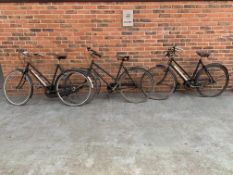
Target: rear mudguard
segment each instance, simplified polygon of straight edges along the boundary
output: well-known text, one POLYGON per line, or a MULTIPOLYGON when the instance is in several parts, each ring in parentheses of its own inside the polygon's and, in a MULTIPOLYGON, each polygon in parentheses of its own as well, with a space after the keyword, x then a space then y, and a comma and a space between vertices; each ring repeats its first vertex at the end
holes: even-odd
POLYGON ((72 71, 76 71, 82 74, 87 77, 87 78, 90 82, 91 84, 91 88, 94 88, 92 80, 87 74, 86 71, 85 71, 82 69, 68 69, 70 70, 66 70, 58 75, 55 82, 55 86, 57 83, 58 79, 66 73, 72 71))

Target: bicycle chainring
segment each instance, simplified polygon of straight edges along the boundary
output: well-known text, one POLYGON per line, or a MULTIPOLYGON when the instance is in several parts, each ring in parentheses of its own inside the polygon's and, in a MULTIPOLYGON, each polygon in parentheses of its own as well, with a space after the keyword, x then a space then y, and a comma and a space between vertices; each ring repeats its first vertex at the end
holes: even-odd
POLYGON ((45 95, 49 98, 56 98, 57 96, 56 90, 54 86, 52 86, 45 89, 45 95))

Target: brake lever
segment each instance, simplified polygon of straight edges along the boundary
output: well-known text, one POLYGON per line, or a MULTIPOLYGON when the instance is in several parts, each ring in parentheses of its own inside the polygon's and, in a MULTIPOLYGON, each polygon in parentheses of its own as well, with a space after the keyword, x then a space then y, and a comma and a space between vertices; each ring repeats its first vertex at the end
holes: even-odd
POLYGON ((16 49, 16 52, 20 53, 27 52, 27 50, 25 49, 19 48, 21 49, 16 49))
POLYGON ((87 51, 90 52, 91 55, 101 57, 103 56, 101 55, 96 51, 92 49, 89 47, 87 47, 87 51))
POLYGON ((180 47, 177 47, 176 45, 175 50, 178 51, 182 51, 185 50, 180 47))
POLYGON ((25 56, 28 56, 29 54, 29 52, 27 51, 22 51, 24 52, 20 52, 25 56))
POLYGON ((42 57, 46 55, 39 53, 35 53, 32 55, 37 56, 41 56, 42 57))

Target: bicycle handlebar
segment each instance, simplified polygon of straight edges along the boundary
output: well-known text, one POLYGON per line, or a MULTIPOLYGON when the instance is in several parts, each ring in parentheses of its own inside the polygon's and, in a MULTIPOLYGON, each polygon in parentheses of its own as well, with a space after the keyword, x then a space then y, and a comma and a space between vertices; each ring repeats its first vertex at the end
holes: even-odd
POLYGON ((21 49, 16 49, 16 53, 17 51, 20 55, 21 54, 25 56, 30 56, 28 57, 33 56, 42 56, 40 57, 45 56, 43 54, 39 53, 35 53, 31 54, 25 49, 19 48, 21 49))
POLYGON ((42 57, 46 55, 39 53, 35 53, 32 55, 37 56, 41 56, 42 57))
POLYGON ((94 50, 89 47, 87 47, 87 51, 89 52, 91 56, 96 56, 100 58, 101 56, 102 58, 102 55, 98 53, 98 52, 94 50))
POLYGON ((176 52, 182 51, 184 50, 180 47, 173 45, 175 46, 173 46, 169 48, 168 49, 166 52, 166 56, 171 57, 172 57, 176 56, 176 52))
POLYGON ((174 46, 176 51, 182 51, 185 50, 180 47, 174 46))
POLYGON ((19 49, 16 49, 16 53, 17 52, 20 54, 22 54, 26 56, 29 54, 27 50, 25 49, 21 49, 23 48, 19 49))

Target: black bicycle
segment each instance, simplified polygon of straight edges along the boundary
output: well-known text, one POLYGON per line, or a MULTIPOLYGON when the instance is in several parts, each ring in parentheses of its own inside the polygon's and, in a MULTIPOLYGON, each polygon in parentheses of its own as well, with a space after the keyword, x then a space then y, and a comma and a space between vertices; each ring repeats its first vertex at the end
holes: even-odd
POLYGON ((24 67, 23 69, 17 69, 8 74, 5 79, 3 89, 4 87, 4 94, 8 102, 14 105, 23 105, 27 103, 33 94, 33 83, 32 79, 30 75, 32 75, 40 83, 40 87, 45 88, 45 95, 48 97, 56 97, 58 96, 63 103, 70 106, 78 106, 84 104, 90 96, 93 86, 91 80, 81 72, 75 69, 66 70, 60 65, 60 60, 66 59, 66 55, 55 55, 55 57, 59 62, 56 66, 52 81, 49 81, 36 67, 31 64, 31 58, 36 57, 41 57, 44 55, 38 54, 30 54, 27 50, 23 49, 17 49, 18 54, 20 59, 23 59, 24 67), (60 71, 60 74, 57 73, 60 71))
POLYGON ((154 76, 154 82, 153 91, 149 94, 150 98, 159 100, 166 99, 176 90, 178 83, 177 79, 176 74, 183 80, 183 84, 185 88, 196 88, 199 94, 204 97, 214 97, 219 95, 223 93, 223 91, 227 88, 229 80, 229 76, 227 68, 223 64, 215 63, 204 65, 202 58, 206 57, 207 59, 210 55, 210 52, 202 50, 201 51, 197 51, 197 55, 201 57, 196 67, 196 68, 191 76, 175 61, 176 53, 177 51, 181 51, 182 49, 176 46, 173 46, 166 51, 166 55, 168 58, 168 66, 161 65, 157 65, 148 71, 154 76))
MULTIPOLYGON (((147 94, 150 89, 147 89, 152 86, 153 82, 153 79, 149 72, 145 69, 140 67, 132 67, 128 68, 124 66, 124 62, 129 60, 129 56, 118 56, 118 60, 121 61, 118 71, 116 76, 113 76, 99 65, 92 59, 89 68, 86 69, 86 75, 92 79, 94 87, 95 87, 97 93, 100 91, 101 87, 101 80, 106 84, 107 90, 108 93, 112 93, 116 91, 120 91, 123 98, 127 101, 131 103, 139 103, 144 102, 148 99, 147 94), (106 75, 108 77, 113 80, 110 84, 107 80, 106 80, 102 74, 106 75)), ((86 49, 92 58, 96 58, 96 57, 100 58, 101 56, 102 55, 97 52, 89 47, 86 49)))

